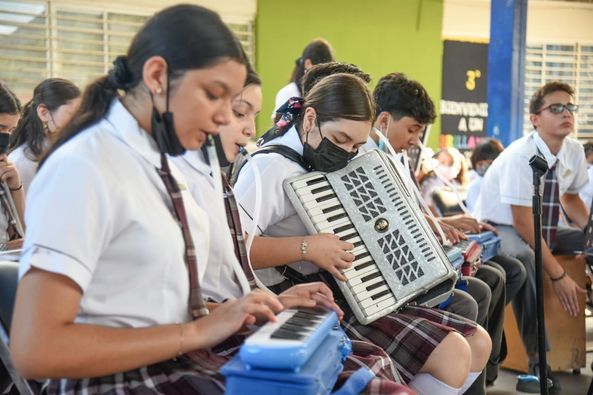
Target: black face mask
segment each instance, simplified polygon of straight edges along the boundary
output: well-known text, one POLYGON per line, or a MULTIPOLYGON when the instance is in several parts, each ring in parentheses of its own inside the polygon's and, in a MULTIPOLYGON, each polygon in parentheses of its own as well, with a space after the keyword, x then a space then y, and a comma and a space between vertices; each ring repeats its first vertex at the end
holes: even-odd
POLYGON ((153 102, 153 107, 151 119, 152 135, 157 144, 159 151, 163 154, 167 154, 173 156, 183 155, 186 151, 178 139, 174 125, 173 113, 169 111, 169 98, 170 90, 169 81, 171 77, 171 73, 169 73, 167 78, 166 107, 166 111, 161 115, 154 105, 154 98, 151 93, 151 97, 153 102))
POLYGON ((322 137, 322 141, 316 149, 313 149, 306 140, 303 144, 303 157, 308 163, 313 170, 328 172, 336 171, 346 166, 350 160, 356 156, 358 152, 350 152, 343 149, 333 143, 328 139, 321 135, 321 129, 319 123, 318 124, 319 133, 322 137))

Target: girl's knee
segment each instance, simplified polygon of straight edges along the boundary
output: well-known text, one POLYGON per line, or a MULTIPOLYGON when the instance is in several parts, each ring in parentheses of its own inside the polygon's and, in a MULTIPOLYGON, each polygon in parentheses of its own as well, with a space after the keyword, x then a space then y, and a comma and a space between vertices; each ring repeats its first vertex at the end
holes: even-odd
POLYGON ((492 344, 491 339, 489 335, 485 329, 478 325, 477 329, 474 335, 467 338, 467 340, 471 349, 472 362, 471 367, 471 371, 478 371, 482 370, 485 366, 488 360, 491 353, 492 348, 492 344))
POLYGON ((435 349, 423 367, 422 372, 429 373, 437 379, 452 387, 457 388, 463 384, 469 372, 471 365, 472 354, 470 346, 463 336, 455 332, 450 332, 435 349))

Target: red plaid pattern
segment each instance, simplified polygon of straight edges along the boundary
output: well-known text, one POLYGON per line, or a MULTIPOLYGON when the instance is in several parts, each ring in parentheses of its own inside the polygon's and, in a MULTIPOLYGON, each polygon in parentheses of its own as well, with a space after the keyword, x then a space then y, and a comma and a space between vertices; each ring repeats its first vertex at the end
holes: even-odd
POLYGON ((552 250, 556 244, 556 235, 559 218, 560 209, 559 188, 555 169, 557 165, 553 165, 547 172, 545 176, 542 203, 542 235, 549 248, 552 250))
POLYGON ((224 200, 227 219, 233 241, 236 256, 239 261, 248 280, 251 290, 256 289, 255 275, 249 262, 245 245, 243 232, 240 219, 240 215, 238 210, 238 206, 231 187, 227 179, 223 173, 222 179, 224 190, 224 200))
POLYGON ((185 244, 185 263, 188 271, 190 286, 189 303, 190 313, 193 318, 197 318, 203 316, 208 315, 208 310, 205 305, 202 295, 197 273, 197 259, 193 242, 180 190, 177 182, 171 173, 167 160, 165 155, 161 155, 161 168, 157 170, 165 185, 168 193, 171 199, 175 214, 180 226, 185 244))

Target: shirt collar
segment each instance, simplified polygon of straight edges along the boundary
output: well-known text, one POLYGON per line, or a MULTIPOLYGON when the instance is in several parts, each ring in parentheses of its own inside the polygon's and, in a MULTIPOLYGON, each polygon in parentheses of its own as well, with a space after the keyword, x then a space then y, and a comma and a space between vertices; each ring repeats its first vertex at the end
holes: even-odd
POLYGON ((202 174, 206 175, 211 176, 211 167, 207 162, 202 151, 200 150, 188 150, 185 154, 181 156, 181 159, 187 163, 191 167, 202 174))
POLYGON ((161 155, 156 143, 152 137, 148 132, 141 128, 137 121, 123 105, 118 98, 112 102, 105 119, 111 126, 110 131, 113 135, 131 148, 152 165, 157 168, 161 168, 161 155))
POLYGON ((552 168, 555 164, 560 163, 565 164, 564 145, 565 145, 564 140, 562 146, 557 155, 553 155, 547 145, 537 132, 533 132, 532 137, 536 146, 539 151, 544 157, 548 165, 548 168, 552 168))

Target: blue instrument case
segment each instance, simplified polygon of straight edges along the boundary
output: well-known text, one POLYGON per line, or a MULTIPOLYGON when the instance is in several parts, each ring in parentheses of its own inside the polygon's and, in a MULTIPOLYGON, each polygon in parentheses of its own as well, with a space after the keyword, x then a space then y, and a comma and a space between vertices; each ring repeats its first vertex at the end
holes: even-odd
POLYGON ((302 367, 296 370, 272 370, 252 367, 243 362, 238 355, 223 366, 221 372, 226 378, 226 389, 225 394, 230 395, 246 394, 269 395, 318 395, 329 394, 343 368, 343 360, 349 353, 351 349, 350 342, 341 329, 333 329, 317 350, 302 367))

